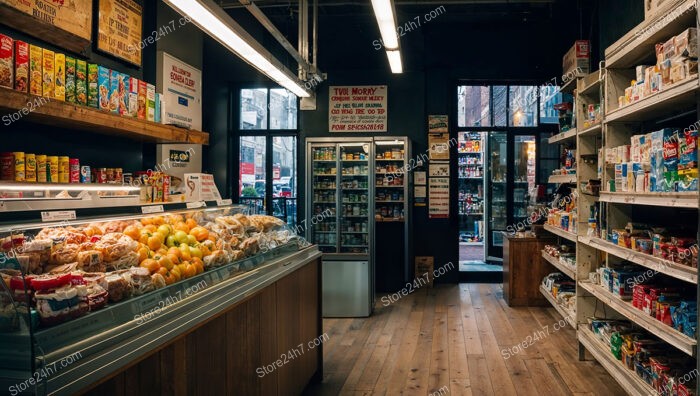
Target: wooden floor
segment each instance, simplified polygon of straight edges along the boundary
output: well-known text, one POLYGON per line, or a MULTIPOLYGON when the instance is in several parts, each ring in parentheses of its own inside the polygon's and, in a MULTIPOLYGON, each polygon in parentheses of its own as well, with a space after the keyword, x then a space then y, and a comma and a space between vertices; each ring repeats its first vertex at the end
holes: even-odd
POLYGON ((373 316, 366 319, 324 319, 324 330, 330 338, 324 343, 324 378, 322 383, 310 386, 304 395, 479 395, 622 395, 626 394, 601 366, 592 360, 579 363, 575 331, 568 326, 555 332, 552 325, 562 319, 553 308, 510 308, 502 300, 502 285, 440 285, 433 289, 421 289, 387 306, 380 299, 373 316), (507 358, 508 350, 547 326, 549 334, 522 351, 507 358))

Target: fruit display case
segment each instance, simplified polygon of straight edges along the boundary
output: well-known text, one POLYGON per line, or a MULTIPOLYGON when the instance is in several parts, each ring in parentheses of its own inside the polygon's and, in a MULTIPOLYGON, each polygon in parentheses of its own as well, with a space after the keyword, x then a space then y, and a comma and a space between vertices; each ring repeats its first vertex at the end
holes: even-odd
POLYGON ((10 224, 0 227, 0 273, 3 281, 0 290, 0 347, 4 354, 0 362, 0 385, 35 394, 59 392, 75 392, 138 360, 143 356, 195 327, 206 318, 214 316, 311 260, 320 257, 320 252, 300 238, 284 223, 272 217, 244 215, 245 207, 229 206, 175 211, 154 215, 89 218, 51 223, 10 224), (68 356, 72 364, 65 365, 68 356))

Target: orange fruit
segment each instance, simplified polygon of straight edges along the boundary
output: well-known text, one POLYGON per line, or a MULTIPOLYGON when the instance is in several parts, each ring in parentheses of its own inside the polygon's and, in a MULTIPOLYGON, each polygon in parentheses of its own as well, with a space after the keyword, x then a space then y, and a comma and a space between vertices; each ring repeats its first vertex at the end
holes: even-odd
POLYGON ((184 222, 184 217, 181 215, 174 214, 167 217, 169 218, 167 219, 169 224, 176 224, 180 222, 184 222))
POLYGON ((142 262, 148 258, 149 258, 150 251, 147 246, 141 245, 142 246, 138 248, 137 252, 139 256, 139 262, 142 262))
POLYGON ((174 254, 169 253, 167 254, 166 255, 169 260, 170 260, 173 265, 176 265, 180 263, 180 261, 179 256, 174 255, 174 254))
POLYGON ((167 255, 167 249, 163 246, 155 252, 158 255, 163 256, 167 255))
POLYGON ((152 234, 153 232, 154 234, 157 230, 157 227, 155 225, 151 224, 144 226, 144 228, 142 228, 152 234))
POLYGON ((190 229, 185 222, 177 222, 179 223, 175 224, 174 229, 176 231, 181 230, 179 231, 183 231, 189 234, 190 229))
POLYGON ((170 255, 173 255, 178 258, 178 262, 182 257, 182 253, 180 249, 176 247, 172 247, 170 248, 169 248, 167 253, 170 255))
POLYGON ((142 262, 141 262, 140 266, 149 270, 150 273, 152 274, 158 271, 160 267, 160 266, 156 260, 152 259, 147 259, 142 262))
POLYGON ((161 255, 163 256, 156 256, 156 258, 155 258, 160 266, 165 268, 169 271, 173 268, 174 264, 170 258, 165 255, 161 255))
POLYGON ((185 223, 191 229, 195 227, 197 227, 197 223, 194 219, 190 218, 188 218, 185 223))
POLYGON ((186 278, 190 278, 196 275, 197 275, 197 267, 193 264, 188 264, 185 270, 185 276, 186 278))
POLYGON ((201 242, 205 240, 209 237, 209 231, 203 227, 197 226, 190 230, 190 235, 192 235, 196 238, 198 242, 201 242))
POLYGON ((128 236, 132 239, 136 241, 138 241, 140 237, 140 230, 134 226, 130 225, 131 226, 127 226, 122 233, 128 236))
POLYGON ((164 224, 165 223, 165 219, 161 216, 157 216, 152 218, 152 224, 156 226, 159 226, 164 224))
POLYGON ((140 223, 144 225, 144 226, 152 224, 152 218, 148 217, 144 218, 143 217, 140 221, 142 222, 140 223))
POLYGON ((169 271, 165 267, 161 267, 155 272, 165 277, 167 276, 169 271))
POLYGON ((149 233, 145 232, 142 232, 138 240, 140 243, 147 246, 148 244, 148 240, 150 236, 149 233))
POLYGON ((152 250, 155 251, 161 248, 162 244, 162 240, 161 240, 160 236, 153 235, 148 237, 147 242, 148 247, 152 250))
POLYGON ((200 274, 204 272, 204 266, 202 260, 196 257, 192 259, 192 263, 191 265, 195 266, 197 270, 197 274, 200 274))

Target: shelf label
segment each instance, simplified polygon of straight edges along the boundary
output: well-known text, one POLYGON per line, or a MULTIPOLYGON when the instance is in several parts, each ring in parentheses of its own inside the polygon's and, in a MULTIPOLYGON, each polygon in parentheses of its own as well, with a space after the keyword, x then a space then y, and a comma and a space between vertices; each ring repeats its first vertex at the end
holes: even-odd
POLYGON ((42 222, 52 222, 59 221, 76 220, 76 213, 73 209, 72 211, 61 211, 41 212, 42 222))
POLYGON ((163 205, 150 205, 149 206, 145 206, 141 207, 143 215, 144 214, 164 213, 164 209, 163 205))
POLYGON ((230 199, 220 199, 222 200, 217 200, 217 206, 228 206, 232 205, 232 200, 230 199))
POLYGON ((206 203, 203 201, 197 201, 195 202, 188 202, 186 205, 187 209, 195 209, 199 208, 206 207, 206 203))

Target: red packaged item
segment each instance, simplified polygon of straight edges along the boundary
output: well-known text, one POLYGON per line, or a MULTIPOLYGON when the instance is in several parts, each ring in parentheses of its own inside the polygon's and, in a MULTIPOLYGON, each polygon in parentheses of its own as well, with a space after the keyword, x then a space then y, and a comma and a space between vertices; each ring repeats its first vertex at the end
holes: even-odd
POLYGON ((7 181, 13 181, 15 173, 14 168, 14 154, 11 152, 5 152, 0 154, 0 168, 1 166, 0 175, 0 180, 7 181))
POLYGON ((643 310, 645 296, 649 294, 649 290, 651 289, 651 285, 642 285, 638 284, 633 287, 632 301, 632 305, 639 310, 643 310))
POLYGON ((677 303, 657 302, 656 315, 656 319, 660 321, 669 326, 673 326, 673 321, 671 315, 671 311, 670 309, 672 305, 676 307, 677 303))
POLYGON ((0 87, 12 89, 14 88, 14 64, 13 60, 14 46, 14 40, 8 36, 0 34, 0 87))
POLYGON ((72 280, 72 276, 69 272, 65 274, 53 275, 40 275, 32 278, 30 283, 32 288, 36 291, 44 291, 58 288, 64 286, 69 285, 72 280))
POLYGON ((13 298, 19 303, 23 303, 29 305, 33 298, 33 292, 30 287, 30 283, 33 276, 28 276, 24 278, 21 276, 14 276, 10 278, 10 288, 13 293, 13 298))
POLYGON ((22 41, 15 41, 15 65, 14 88, 18 92, 28 93, 29 85, 29 44, 22 41))
POLYGON ((83 315, 88 312, 89 308, 87 301, 87 288, 84 286, 75 287, 68 286, 50 290, 46 290, 35 292, 36 307, 40 320, 43 325, 54 325, 83 315))
POLYGON ((169 202, 170 194, 171 177, 168 175, 164 174, 163 177, 163 202, 169 202))

